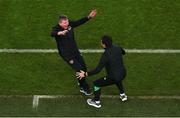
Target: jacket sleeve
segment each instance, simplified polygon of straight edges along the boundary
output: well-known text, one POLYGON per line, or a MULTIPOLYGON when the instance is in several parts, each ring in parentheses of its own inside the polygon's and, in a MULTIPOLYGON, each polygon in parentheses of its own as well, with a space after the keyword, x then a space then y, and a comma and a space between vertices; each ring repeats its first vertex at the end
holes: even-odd
POLYGON ((58 36, 59 29, 57 27, 53 27, 51 33, 52 38, 53 37, 58 36))
POLYGON ((85 23, 91 19, 87 17, 83 17, 85 18, 82 18, 76 21, 70 21, 70 25, 74 28, 79 26, 85 23))
POLYGON ((88 76, 94 75, 100 72, 106 64, 108 62, 108 58, 105 53, 101 56, 101 58, 98 65, 95 69, 88 72, 88 76))

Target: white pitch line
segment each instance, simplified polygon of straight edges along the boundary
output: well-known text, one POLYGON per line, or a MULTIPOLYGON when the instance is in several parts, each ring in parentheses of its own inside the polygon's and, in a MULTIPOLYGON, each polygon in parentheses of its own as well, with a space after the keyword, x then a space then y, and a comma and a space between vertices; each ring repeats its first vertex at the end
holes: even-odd
MULTIPOLYGON (((81 98, 85 96, 79 95, 34 95, 33 97, 33 101, 32 105, 33 104, 32 108, 38 109, 37 108, 39 104, 39 100, 42 99, 46 99, 61 98, 81 98)), ((154 100, 159 99, 175 99, 180 100, 180 96, 175 96, 171 95, 173 96, 128 96, 128 98, 133 99, 142 99, 146 100, 150 99, 154 100)), ((112 98, 117 99, 119 98, 119 95, 102 95, 101 98, 109 98, 114 99, 112 98)))
POLYGON ((33 98, 33 104, 32 102, 33 106, 31 107, 36 108, 37 108, 39 104, 39 96, 38 95, 34 95, 33 98))
MULTIPOLYGON (((56 49, 0 49, 0 53, 58 53, 58 50, 56 49)), ((125 49, 127 53, 180 53, 180 49, 125 49)), ((102 53, 105 51, 102 49, 80 49, 80 52, 83 53, 102 53)))

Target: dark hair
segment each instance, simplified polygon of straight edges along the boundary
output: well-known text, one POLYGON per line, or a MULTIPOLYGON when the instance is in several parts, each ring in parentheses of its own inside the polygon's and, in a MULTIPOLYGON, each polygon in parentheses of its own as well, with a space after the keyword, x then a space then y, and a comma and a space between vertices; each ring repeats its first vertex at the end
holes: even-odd
POLYGON ((69 18, 65 15, 60 15, 59 17, 59 21, 62 20, 67 20, 69 18))
POLYGON ((102 38, 102 43, 105 44, 105 45, 107 48, 112 46, 112 38, 110 36, 104 35, 102 38))

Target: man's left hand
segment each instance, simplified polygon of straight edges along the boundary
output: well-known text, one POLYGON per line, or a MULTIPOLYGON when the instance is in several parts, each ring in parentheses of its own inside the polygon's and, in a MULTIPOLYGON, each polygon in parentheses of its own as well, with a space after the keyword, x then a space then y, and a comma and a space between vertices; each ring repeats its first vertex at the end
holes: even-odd
POLYGON ((76 77, 80 80, 86 76, 86 73, 84 71, 80 70, 81 71, 76 73, 76 77))
POLYGON ((97 13, 96 9, 95 9, 91 11, 88 17, 91 18, 95 17, 97 13))

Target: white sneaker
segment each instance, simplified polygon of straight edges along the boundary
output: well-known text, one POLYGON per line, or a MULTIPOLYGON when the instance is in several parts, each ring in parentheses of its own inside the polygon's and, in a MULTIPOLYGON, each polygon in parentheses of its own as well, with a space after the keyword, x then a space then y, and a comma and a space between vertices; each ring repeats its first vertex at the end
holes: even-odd
POLYGON ((100 101, 97 101, 100 103, 98 103, 92 99, 87 99, 87 101, 88 105, 93 106, 97 108, 100 108, 101 106, 100 101))
POLYGON ((125 101, 127 101, 127 96, 125 95, 120 95, 120 99, 124 102, 125 101))

